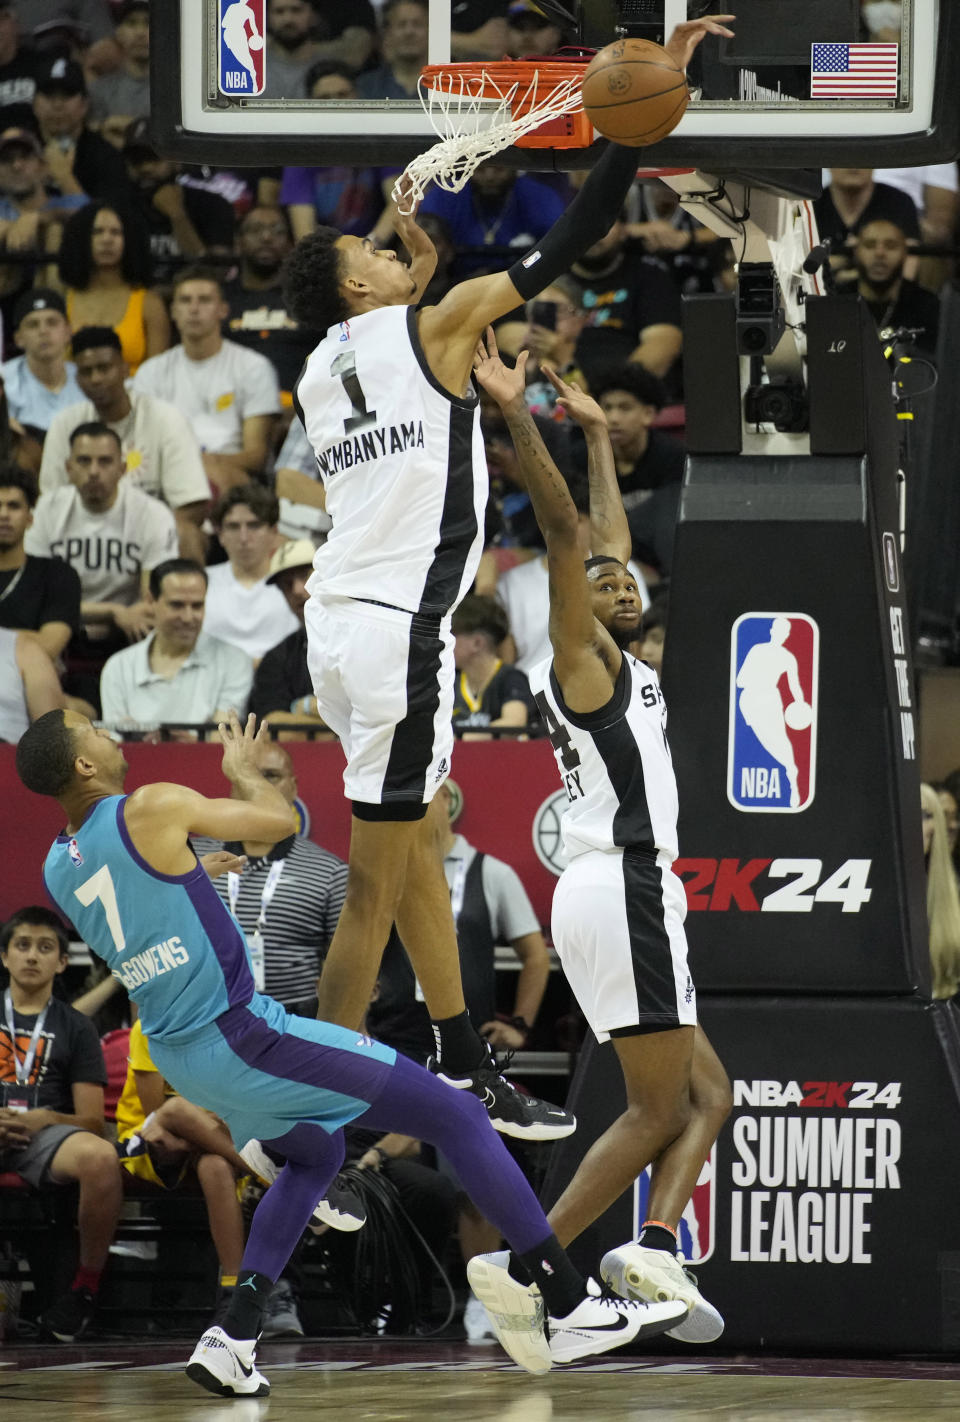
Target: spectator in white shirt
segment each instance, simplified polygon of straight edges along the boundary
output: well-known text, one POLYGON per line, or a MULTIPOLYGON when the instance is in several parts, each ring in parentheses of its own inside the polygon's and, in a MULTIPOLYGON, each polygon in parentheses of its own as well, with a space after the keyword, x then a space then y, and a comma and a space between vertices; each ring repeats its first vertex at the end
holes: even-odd
POLYGON ((0 627, 0 742, 16 743, 32 722, 48 711, 65 706, 65 700, 53 662, 37 640, 28 632, 0 627))
POLYGON ((13 313, 14 339, 24 354, 7 361, 0 367, 11 425, 18 432, 27 431, 42 440, 55 414, 81 398, 74 365, 65 358, 71 337, 63 297, 52 289, 35 287, 22 294, 15 304, 13 313))
MULTIPOLYGON (((154 630, 146 639, 112 656, 104 667, 101 682, 102 719, 107 725, 122 729, 151 728, 163 725, 220 722, 231 708, 243 717, 252 682, 253 662, 244 652, 202 631, 207 579, 202 566, 189 560, 172 559, 150 572, 149 591, 154 613, 154 630)), ((173 738, 194 739, 192 731, 173 738)))
POLYGON ((221 495, 212 512, 212 522, 229 561, 209 567, 204 631, 245 650, 257 663, 267 651, 299 628, 299 623, 278 587, 267 583, 273 553, 280 542, 277 527, 280 506, 275 495, 259 484, 238 485, 221 495))
POLYGON ((145 636, 153 626, 153 607, 146 598, 148 575, 152 569, 178 553, 174 516, 164 504, 139 490, 124 477, 123 457, 117 433, 102 423, 92 422, 77 426, 71 437, 67 463, 68 485, 40 496, 24 543, 28 555, 63 558, 80 575, 82 631, 70 642, 71 692, 95 704, 100 671, 110 654, 145 636))
POLYGON ((174 279, 171 315, 183 343, 142 363, 133 380, 133 389, 174 403, 188 419, 201 446, 206 474, 219 494, 264 472, 273 426, 280 409, 278 378, 268 358, 222 338, 221 327, 229 312, 218 275, 197 266, 183 271, 174 279))
POLYGON ((83 327, 72 337, 77 381, 85 399, 68 407, 53 419, 45 439, 39 481, 42 494, 66 484, 70 433, 80 424, 98 419, 117 434, 124 455, 127 481, 152 496, 162 500, 174 513, 181 555, 203 562, 205 549, 201 525, 209 503, 210 491, 197 441, 184 415, 172 404, 126 386, 129 368, 121 353, 121 339, 111 327, 83 327))

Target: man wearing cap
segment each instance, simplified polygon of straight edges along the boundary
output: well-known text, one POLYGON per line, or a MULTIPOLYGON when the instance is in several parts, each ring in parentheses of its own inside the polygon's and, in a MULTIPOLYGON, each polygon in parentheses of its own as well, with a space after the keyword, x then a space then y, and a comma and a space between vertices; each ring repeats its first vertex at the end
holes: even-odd
POLYGON ((129 205, 132 199, 131 185, 122 158, 112 146, 87 126, 89 104, 83 70, 74 60, 58 56, 48 61, 38 74, 33 102, 34 114, 39 127, 50 176, 64 194, 84 194, 91 199, 129 205))
POLYGON ((92 120, 98 124, 110 116, 125 115, 132 119, 148 116, 150 111, 149 58, 149 0, 124 0, 117 13, 114 37, 123 57, 119 68, 97 79, 90 87, 90 112, 92 120))
POLYGON ((147 119, 137 119, 128 128, 123 147, 123 156, 134 191, 134 204, 147 223, 156 282, 168 281, 174 270, 173 258, 195 258, 214 251, 230 252, 233 248, 235 219, 232 205, 220 195, 178 181, 180 166, 157 155, 147 119))
POLYGON ((71 335, 62 295, 54 290, 37 287, 22 293, 15 303, 13 316, 14 338, 24 354, 7 361, 0 367, 10 420, 42 441, 55 414, 82 399, 74 364, 65 358, 71 335))
POLYGON ((129 368, 122 355, 120 339, 110 327, 83 327, 72 336, 77 382, 86 399, 60 412, 52 421, 45 439, 39 477, 40 492, 47 493, 66 485, 70 435, 77 426, 98 419, 118 435, 124 456, 127 480, 146 493, 162 500, 174 513, 181 555, 205 562, 205 543, 201 526, 209 503, 210 491, 197 441, 183 413, 172 403, 126 387, 129 368))
POLYGON ((111 36, 112 28, 108 0, 17 0, 17 7, 24 32, 34 34, 40 29, 61 25, 68 25, 81 30, 87 43, 111 36))
MULTIPOLYGON (((8 252, 55 251, 59 245, 61 225, 72 212, 86 203, 86 196, 78 192, 65 192, 52 182, 38 138, 31 127, 9 127, 0 131, 0 244, 8 252)), ((4 296, 33 284, 34 268, 28 264, 10 263, 0 271, 0 291, 4 296)))
POLYGON ((265 654, 255 673, 248 709, 272 725, 293 724, 321 727, 325 724, 318 714, 307 664, 307 640, 304 622, 304 608, 308 598, 306 583, 311 574, 315 547, 307 538, 286 541, 272 557, 267 582, 278 586, 300 626, 265 654))

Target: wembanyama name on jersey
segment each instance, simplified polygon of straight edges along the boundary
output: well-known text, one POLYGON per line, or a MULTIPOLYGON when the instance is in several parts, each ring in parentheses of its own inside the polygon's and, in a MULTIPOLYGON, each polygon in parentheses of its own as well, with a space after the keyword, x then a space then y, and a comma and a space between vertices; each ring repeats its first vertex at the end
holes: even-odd
POLYGON ((446 616, 471 586, 482 551, 488 477, 475 388, 460 397, 444 391, 430 370, 419 339, 416 312, 407 306, 386 306, 333 326, 308 358, 293 397, 315 455, 333 527, 316 556, 308 591, 320 597, 342 596, 380 600, 410 611, 446 616))

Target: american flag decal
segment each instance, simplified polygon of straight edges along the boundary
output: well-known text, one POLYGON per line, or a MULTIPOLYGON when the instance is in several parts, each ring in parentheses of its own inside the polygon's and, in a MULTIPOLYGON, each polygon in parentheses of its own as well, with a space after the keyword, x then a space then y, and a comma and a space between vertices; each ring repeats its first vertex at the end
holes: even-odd
POLYGON ((898 97, 899 62, 899 45, 895 43, 813 43, 811 57, 811 99, 834 98, 867 99, 898 97))

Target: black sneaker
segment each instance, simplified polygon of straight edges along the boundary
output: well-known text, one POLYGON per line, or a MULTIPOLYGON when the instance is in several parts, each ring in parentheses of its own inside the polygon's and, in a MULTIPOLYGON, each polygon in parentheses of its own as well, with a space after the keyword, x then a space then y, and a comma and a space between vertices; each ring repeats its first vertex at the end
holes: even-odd
MULTIPOLYGON (((501 1067, 488 1047, 486 1060, 474 1071, 461 1075, 447 1074, 433 1056, 427 1061, 428 1069, 449 1085, 459 1090, 469 1090, 481 1100, 485 1107, 492 1125, 499 1133, 525 1140, 544 1141, 564 1138, 576 1130, 576 1118, 568 1112, 521 1091, 501 1074, 501 1067)), ((509 1065, 509 1053, 502 1064, 509 1065)))
MULTIPOLYGON (((324 1197, 318 1203, 311 1217, 318 1223, 308 1226, 314 1231, 319 1224, 344 1232, 352 1232, 361 1229, 366 1221, 366 1209, 360 1192, 340 1173, 331 1183, 324 1197)), ((244 1162, 259 1179, 269 1185, 276 1179, 284 1160, 256 1139, 250 1139, 239 1152, 244 1162)))
POLYGON ((72 1342, 85 1333, 93 1319, 96 1305, 92 1292, 86 1288, 78 1288, 65 1293, 45 1310, 37 1322, 42 1333, 61 1342, 72 1342))

